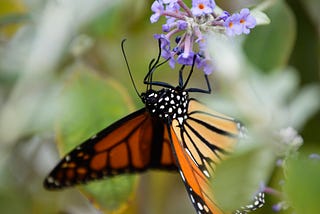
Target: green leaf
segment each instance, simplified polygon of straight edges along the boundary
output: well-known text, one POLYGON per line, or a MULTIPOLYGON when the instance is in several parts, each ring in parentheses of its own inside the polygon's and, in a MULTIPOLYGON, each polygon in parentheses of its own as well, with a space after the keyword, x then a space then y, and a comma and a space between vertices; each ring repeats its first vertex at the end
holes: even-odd
POLYGON ((226 211, 233 211, 241 207, 251 203, 255 195, 259 190, 260 185, 268 179, 274 167, 275 160, 271 150, 263 147, 253 149, 241 154, 236 154, 229 159, 222 162, 217 168, 216 176, 212 181, 215 198, 221 208, 226 211))
POLYGON ((286 173, 287 177, 285 184, 284 189, 292 206, 295 210, 295 213, 319 213, 320 207, 319 201, 320 185, 320 160, 314 159, 309 159, 305 157, 300 157, 295 159, 289 159, 287 163, 287 169, 286 173))
MULTIPOLYGON (((61 154, 65 154, 74 148, 88 138, 117 120, 126 115, 130 111, 132 104, 126 93, 123 89, 116 81, 109 78, 103 79, 93 72, 93 70, 86 67, 81 64, 77 64, 68 69, 71 75, 64 88, 60 100, 60 113, 56 124, 58 144, 61 154)), ((94 182, 82 187, 81 191, 99 208, 108 212, 113 211, 118 211, 123 208, 135 189, 136 176, 119 176, 99 182, 94 182)))
POLYGON ((263 12, 256 9, 252 10, 250 12, 252 16, 256 19, 256 24, 259 25, 266 25, 270 24, 271 21, 267 15, 263 12))
POLYGON ((292 50, 296 34, 296 30, 295 21, 293 15, 291 11, 283 1, 276 1, 278 2, 265 12, 267 13, 272 22, 268 25, 259 26, 253 29, 250 34, 247 38, 244 44, 244 48, 247 55, 251 62, 257 66, 266 73, 275 69, 282 68, 287 62, 292 50))

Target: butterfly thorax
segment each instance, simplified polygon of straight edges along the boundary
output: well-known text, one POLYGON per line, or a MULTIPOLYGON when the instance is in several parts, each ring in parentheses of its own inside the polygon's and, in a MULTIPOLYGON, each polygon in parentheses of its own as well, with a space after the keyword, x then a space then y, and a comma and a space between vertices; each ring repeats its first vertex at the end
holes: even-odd
POLYGON ((150 113, 152 115, 162 120, 171 121, 177 119, 181 125, 186 118, 187 120, 188 100, 188 94, 185 90, 180 90, 180 88, 172 89, 165 88, 158 91, 153 90, 149 90, 145 93, 142 94, 142 99, 145 104, 147 109, 150 113))

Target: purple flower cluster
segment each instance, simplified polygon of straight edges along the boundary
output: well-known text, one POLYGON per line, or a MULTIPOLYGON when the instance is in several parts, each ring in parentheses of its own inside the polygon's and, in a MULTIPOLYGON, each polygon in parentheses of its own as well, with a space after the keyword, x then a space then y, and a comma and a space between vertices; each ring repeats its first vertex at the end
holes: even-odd
POLYGON ((191 66, 195 57, 195 64, 205 72, 205 74, 210 74, 214 69, 211 57, 210 57, 206 47, 206 37, 205 33, 212 31, 224 33, 229 36, 244 34, 248 34, 252 28, 256 26, 256 21, 248 9, 243 9, 238 13, 230 15, 227 11, 217 15, 214 11, 216 5, 214 0, 192 0, 192 5, 191 9, 181 0, 157 0, 152 4, 151 9, 154 13, 150 18, 151 23, 157 22, 162 15, 166 18, 166 23, 162 25, 162 30, 165 34, 156 34, 155 38, 161 40, 162 55, 165 59, 169 59, 169 63, 172 68, 177 63, 191 66), (174 40, 176 44, 172 45, 170 40, 174 40))

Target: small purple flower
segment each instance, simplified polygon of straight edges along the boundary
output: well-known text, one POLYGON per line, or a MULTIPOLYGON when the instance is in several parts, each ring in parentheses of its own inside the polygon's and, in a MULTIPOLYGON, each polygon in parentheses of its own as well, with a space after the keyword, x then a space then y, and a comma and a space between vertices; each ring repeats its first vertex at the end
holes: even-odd
POLYGON ((212 60, 207 58, 202 58, 198 57, 201 58, 197 60, 198 62, 197 66, 198 68, 202 68, 205 74, 208 75, 212 73, 214 69, 214 67, 212 63, 212 60))
POLYGON ((170 41, 167 37, 166 35, 162 34, 156 34, 155 33, 154 38, 160 40, 161 44, 161 56, 166 59, 171 58, 172 56, 170 49, 170 41))
POLYGON ((275 212, 280 212, 282 208, 282 204, 280 203, 276 203, 278 204, 275 204, 272 206, 272 210, 275 212))
POLYGON ((320 160, 320 155, 316 153, 313 153, 309 155, 310 160, 311 159, 320 160))
POLYGON ((169 61, 169 66, 172 68, 176 67, 175 66, 176 61, 175 60, 172 56, 169 61))
POLYGON ((224 23, 224 25, 226 28, 226 34, 229 36, 240 35, 241 33, 241 27, 239 23, 240 21, 240 15, 238 14, 233 14, 232 16, 228 17, 224 23))
POLYGON ((209 14, 213 13, 213 8, 214 10, 215 5, 214 1, 206 0, 193 0, 192 2, 192 6, 191 10, 193 14, 193 15, 197 16, 206 15, 204 14, 209 14))
POLYGON ((151 23, 153 23, 157 22, 160 17, 161 16, 164 9, 164 7, 162 3, 157 1, 154 1, 154 2, 151 7, 151 9, 154 13, 150 18, 151 23))
POLYGON ((284 163, 284 160, 282 159, 277 159, 276 164, 276 166, 281 167, 283 167, 284 163))
POLYGON ((193 63, 194 56, 194 52, 190 51, 188 52, 184 52, 178 56, 177 61, 179 64, 188 65, 192 65, 193 63))
POLYGON ((179 30, 184 30, 186 29, 188 25, 186 21, 178 20, 178 21, 164 24, 163 23, 162 28, 163 32, 169 32, 172 28, 176 27, 179 30))
POLYGON ((178 20, 177 23, 178 29, 181 30, 186 30, 188 26, 188 23, 186 21, 178 20))
POLYGON ((192 40, 192 35, 188 34, 187 33, 185 37, 184 48, 183 53, 178 56, 177 61, 180 64, 188 65, 192 65, 193 61, 194 53, 192 50, 193 41, 192 40))
POLYGON ((290 206, 287 201, 282 201, 278 202, 279 203, 273 205, 272 208, 273 211, 275 212, 279 212, 283 210, 287 210, 289 207, 290 206))
POLYGON ((162 0, 164 4, 168 4, 168 5, 177 3, 178 0, 162 0))
POLYGON ((256 22, 255 18, 251 15, 249 9, 245 8, 240 11, 240 14, 236 13, 229 17, 225 20, 224 25, 226 27, 226 31, 227 35, 231 36, 238 35, 242 34, 242 33, 246 34, 250 33, 250 29, 255 27, 256 23, 256 22))
MULTIPOLYGON (((165 11, 169 12, 173 12, 177 13, 180 9, 180 7, 178 3, 177 4, 177 0, 173 1, 167 1, 170 3, 167 3, 165 9, 166 7, 165 11)), ((166 17, 169 18, 171 17, 166 17)))
POLYGON ((172 25, 168 24, 163 24, 162 27, 162 31, 165 32, 169 32, 172 27, 172 25))
MULTIPOLYGON (((172 0, 174 1, 167 1, 168 3, 166 5, 165 13, 169 13, 178 14, 180 9, 180 7, 178 3, 177 4, 177 0, 172 0)), ((166 24, 170 24, 175 22, 176 18, 177 17, 167 16, 166 17, 167 19, 166 24)))
POLYGON ((218 20, 221 20, 226 21, 227 18, 230 17, 230 13, 226 11, 221 12, 223 13, 218 17, 218 20))
POLYGON ((242 31, 244 34, 248 34, 250 33, 250 29, 254 28, 256 24, 256 20, 250 13, 249 9, 245 8, 240 11, 240 22, 239 20, 241 27, 242 25, 242 31))

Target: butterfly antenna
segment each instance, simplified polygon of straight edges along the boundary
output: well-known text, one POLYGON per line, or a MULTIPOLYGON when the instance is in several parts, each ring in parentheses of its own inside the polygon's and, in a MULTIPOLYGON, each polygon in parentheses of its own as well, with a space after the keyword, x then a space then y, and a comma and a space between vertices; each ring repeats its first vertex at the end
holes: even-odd
POLYGON ((153 81, 153 75, 156 69, 164 64, 172 58, 169 58, 165 60, 162 62, 160 62, 161 55, 162 51, 161 46, 161 41, 162 40, 158 39, 158 50, 159 50, 157 58, 153 58, 150 62, 149 65, 148 69, 149 68, 148 72, 145 77, 144 80, 144 82, 147 86, 147 90, 148 90, 152 89, 152 85, 159 85, 158 83, 156 84, 153 81))
POLYGON ((123 39, 121 43, 121 48, 123 56, 124 57, 128 72, 132 83, 136 93, 140 98, 140 95, 136 87, 135 82, 132 75, 129 64, 127 60, 127 58, 124 48, 124 44, 126 40, 127 39, 123 39))
MULTIPOLYGON (((149 68, 148 72, 144 79, 145 84, 147 82, 152 82, 152 77, 153 73, 157 67, 158 64, 160 60, 161 54, 161 40, 159 39, 158 41, 158 45, 159 51, 158 55, 156 59, 154 58, 150 61, 149 65, 148 69, 149 68)), ((151 89, 152 85, 153 84, 147 84, 147 90, 151 89)))
POLYGON ((158 55, 156 59, 156 60, 151 61, 154 62, 152 66, 151 65, 151 70, 155 68, 155 66, 156 68, 160 60, 161 54, 161 41, 162 40, 158 39, 158 48, 159 50, 158 55))
POLYGON ((185 67, 185 65, 182 65, 180 69, 179 70, 179 85, 183 90, 185 87, 185 86, 183 82, 183 71, 185 67))
POLYGON ((158 39, 158 45, 159 51, 156 62, 154 63, 153 68, 154 69, 155 69, 161 66, 167 62, 172 58, 170 57, 169 57, 165 60, 163 62, 159 63, 162 51, 161 45, 161 41, 162 40, 158 39))
MULTIPOLYGON (((183 89, 185 89, 189 81, 194 70, 195 61, 196 59, 196 54, 195 56, 194 54, 193 61, 190 71, 186 80, 182 88, 183 89)), ((182 72, 184 67, 183 67, 180 69, 181 75, 180 79, 182 79, 182 72)))

